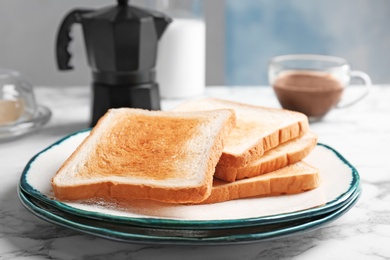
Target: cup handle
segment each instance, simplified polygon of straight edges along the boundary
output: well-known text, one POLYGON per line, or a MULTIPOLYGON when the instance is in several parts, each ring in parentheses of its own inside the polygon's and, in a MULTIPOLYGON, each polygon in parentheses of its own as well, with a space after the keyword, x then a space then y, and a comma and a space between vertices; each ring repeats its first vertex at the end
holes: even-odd
POLYGON ((364 82, 365 90, 360 96, 353 100, 345 104, 335 106, 338 108, 343 108, 351 106, 358 102, 367 96, 371 88, 372 84, 371 77, 370 79, 369 75, 364 72, 360 71, 351 71, 350 73, 350 77, 353 78, 359 78, 364 82))

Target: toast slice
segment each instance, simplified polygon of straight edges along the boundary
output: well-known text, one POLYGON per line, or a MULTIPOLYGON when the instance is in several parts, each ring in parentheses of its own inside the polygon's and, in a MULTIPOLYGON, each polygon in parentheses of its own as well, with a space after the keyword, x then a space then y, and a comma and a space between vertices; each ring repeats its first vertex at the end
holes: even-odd
POLYGON ((307 116, 298 112, 281 109, 256 106, 242 103, 212 98, 205 98, 184 103, 173 109, 175 111, 193 111, 219 109, 233 109, 236 113, 237 122, 236 126, 232 131, 227 141, 220 159, 219 164, 228 167, 244 167, 254 161, 259 159, 265 152, 283 143, 307 133, 309 129, 309 124, 307 116))
POLYGON ((233 182, 228 182, 214 178, 212 191, 211 194, 202 204, 208 204, 258 196, 273 196, 285 194, 295 194, 314 189, 320 185, 320 175, 318 169, 302 161, 294 163, 278 170, 255 177, 240 180, 233 182))
POLYGON ((286 142, 266 152, 257 160, 244 167, 227 167, 218 163, 214 175, 214 177, 230 182, 246 178, 254 177, 266 173, 277 170, 286 166, 300 161, 303 159, 313 150, 317 143, 318 135, 312 132, 308 132, 302 136, 286 142))
POLYGON ((154 111, 127 108, 111 109, 101 118, 88 136, 64 163, 52 179, 52 187, 56 197, 60 200, 77 200, 93 198, 123 198, 148 199, 172 203, 194 203, 203 201, 209 196, 212 186, 213 175, 224 145, 224 141, 235 124, 235 115, 233 111, 224 109, 204 112, 191 112, 185 113, 154 111))

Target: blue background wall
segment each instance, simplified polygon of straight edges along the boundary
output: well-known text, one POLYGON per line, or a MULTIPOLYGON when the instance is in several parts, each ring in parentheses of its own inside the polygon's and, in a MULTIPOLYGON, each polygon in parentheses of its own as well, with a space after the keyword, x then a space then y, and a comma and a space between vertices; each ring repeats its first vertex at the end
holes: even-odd
POLYGON ((226 0, 226 58, 225 66, 226 84, 231 85, 267 85, 267 63, 271 56, 294 53, 313 53, 340 56, 349 60, 353 68, 367 72, 376 84, 390 83, 390 0, 331 0, 325 1, 311 0, 226 0))

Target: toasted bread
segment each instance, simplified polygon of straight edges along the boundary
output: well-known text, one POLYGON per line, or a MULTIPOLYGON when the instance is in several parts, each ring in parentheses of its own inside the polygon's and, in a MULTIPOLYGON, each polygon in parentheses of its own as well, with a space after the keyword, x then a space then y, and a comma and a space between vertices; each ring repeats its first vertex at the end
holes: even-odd
POLYGON ((56 197, 60 200, 76 200, 96 197, 103 198, 121 198, 148 199, 173 203, 194 203, 203 201, 210 195, 215 167, 220 157, 226 139, 235 123, 235 115, 233 111, 225 109, 203 112, 191 112, 185 113, 154 111, 150 111, 139 109, 121 108, 119 109, 110 109, 98 122, 89 135, 63 164, 52 180, 52 187, 56 197))
POLYGON ((316 188, 320 185, 320 177, 318 169, 302 161, 289 165, 278 170, 255 177, 240 180, 233 182, 228 182, 214 178, 212 191, 210 196, 204 201, 200 203, 207 204, 227 201, 258 196, 273 196, 285 194, 296 194, 316 188))
POLYGON ((232 131, 227 141, 220 159, 219 164, 228 167, 244 167, 257 160, 267 151, 281 144, 298 137, 308 132, 309 128, 308 117, 301 113, 282 109, 256 106, 242 103, 212 98, 205 98, 203 99, 195 100, 184 103, 173 109, 173 111, 192 111, 222 109, 233 109, 236 113, 237 122, 236 126, 232 131))
POLYGON ((311 131, 301 136, 286 142, 266 152, 257 160, 244 167, 227 167, 218 163, 215 172, 214 177, 227 181, 233 181, 253 177, 279 169, 302 160, 313 150, 317 143, 317 135, 311 131))

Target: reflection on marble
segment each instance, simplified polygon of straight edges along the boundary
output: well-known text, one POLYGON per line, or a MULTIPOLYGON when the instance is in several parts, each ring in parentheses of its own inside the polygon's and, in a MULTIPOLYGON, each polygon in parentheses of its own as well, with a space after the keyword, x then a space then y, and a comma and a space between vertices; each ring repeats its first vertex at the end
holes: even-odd
MULTIPOLYGON (((375 87, 365 100, 350 108, 332 111, 323 121, 311 125, 312 129, 319 134, 319 141, 329 145, 337 150, 357 168, 361 176, 363 193, 357 204, 349 211, 338 219, 317 230, 284 238, 247 244, 223 246, 165 246, 134 244, 112 241, 84 234, 48 223, 34 216, 22 206, 18 199, 16 189, 20 175, 27 161, 38 152, 65 135, 88 127, 89 115, 89 87, 53 88, 36 88, 37 102, 47 106, 54 112, 51 121, 40 131, 30 134, 16 140, 0 143, 1 180, 0 185, 0 259, 162 259, 337 259, 390 259, 390 178, 390 165, 388 161, 390 150, 390 87, 375 87)), ((207 95, 267 106, 278 107, 277 101, 269 88, 220 88, 216 87, 207 89, 207 95)), ((181 101, 175 100, 163 102, 163 108, 168 109, 181 101)))

